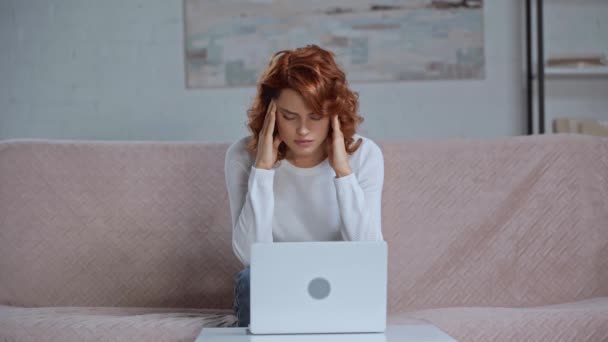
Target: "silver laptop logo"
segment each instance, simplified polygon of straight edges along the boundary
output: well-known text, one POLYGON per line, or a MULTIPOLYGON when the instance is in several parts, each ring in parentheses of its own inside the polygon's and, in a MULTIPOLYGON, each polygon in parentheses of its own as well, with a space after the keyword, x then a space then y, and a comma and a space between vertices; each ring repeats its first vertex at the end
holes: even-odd
POLYGON ((308 287, 308 291, 311 297, 315 299, 320 300, 327 298, 329 296, 331 289, 329 281, 323 278, 318 277, 310 281, 308 287))

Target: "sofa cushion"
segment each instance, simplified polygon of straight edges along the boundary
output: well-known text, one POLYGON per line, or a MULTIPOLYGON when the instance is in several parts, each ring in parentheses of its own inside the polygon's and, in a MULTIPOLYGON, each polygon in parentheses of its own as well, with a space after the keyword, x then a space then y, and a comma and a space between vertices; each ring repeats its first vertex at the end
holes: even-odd
MULTIPOLYGON (((203 327, 223 327, 235 325, 235 318, 230 311, 183 309, 86 307, 60 307, 26 308, 0 306, 0 340, 5 341, 160 341, 193 341, 203 327)), ((484 307, 453 307, 401 312, 388 317, 389 324, 421 324, 432 323, 459 341, 575 341, 580 342, 603 341, 608 335, 608 297, 598 297, 576 302, 536 307, 516 308, 484 307)))
POLYGON ((598 297, 585 300, 555 305, 519 308, 487 307, 457 307, 430 309, 404 312, 389 316, 389 324, 406 324, 413 319, 425 321, 435 325, 459 341, 491 341, 495 342, 530 341, 570 341, 585 342, 606 341, 608 337, 608 297, 598 297))
POLYGON ((34 341, 173 341, 193 341, 203 327, 222 327, 232 325, 237 321, 230 311, 190 309, 97 307, 49 307, 31 308, 0 306, 0 341, 17 341, 21 342, 34 341))

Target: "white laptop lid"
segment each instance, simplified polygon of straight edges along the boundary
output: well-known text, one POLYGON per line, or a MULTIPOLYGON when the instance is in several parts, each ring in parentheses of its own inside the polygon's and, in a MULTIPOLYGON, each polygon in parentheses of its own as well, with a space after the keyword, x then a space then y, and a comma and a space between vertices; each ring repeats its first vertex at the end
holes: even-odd
POLYGON ((386 328, 387 293, 387 246, 385 242, 337 242, 303 242, 259 243, 252 245, 251 258, 251 311, 250 332, 255 334, 384 332, 386 328))

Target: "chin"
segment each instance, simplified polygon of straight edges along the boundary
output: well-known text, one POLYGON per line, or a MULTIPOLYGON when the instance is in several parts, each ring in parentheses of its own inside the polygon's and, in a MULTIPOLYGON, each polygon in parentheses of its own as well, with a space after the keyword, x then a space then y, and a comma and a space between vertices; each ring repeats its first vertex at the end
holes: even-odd
POLYGON ((318 144, 317 146, 306 147, 302 147, 294 143, 294 146, 288 146, 293 153, 299 156, 313 155, 316 151, 317 152, 319 148, 318 144))

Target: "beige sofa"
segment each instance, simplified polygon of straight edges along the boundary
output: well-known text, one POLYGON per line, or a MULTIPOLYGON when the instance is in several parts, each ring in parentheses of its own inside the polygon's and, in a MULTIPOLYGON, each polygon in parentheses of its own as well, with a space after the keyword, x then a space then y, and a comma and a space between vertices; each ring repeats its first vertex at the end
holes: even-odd
MULTIPOLYGON (((241 266, 232 253, 230 220, 224 178, 224 153, 229 145, 197 142, 131 142, 11 140, 0 142, 0 341, 193 341, 203 327, 232 325, 232 276, 241 266)), ((385 185, 383 197, 383 231, 389 246, 389 323, 433 323, 460 341, 608 341, 608 138, 572 135, 549 135, 487 139, 427 141, 378 141, 385 155, 385 185)))

